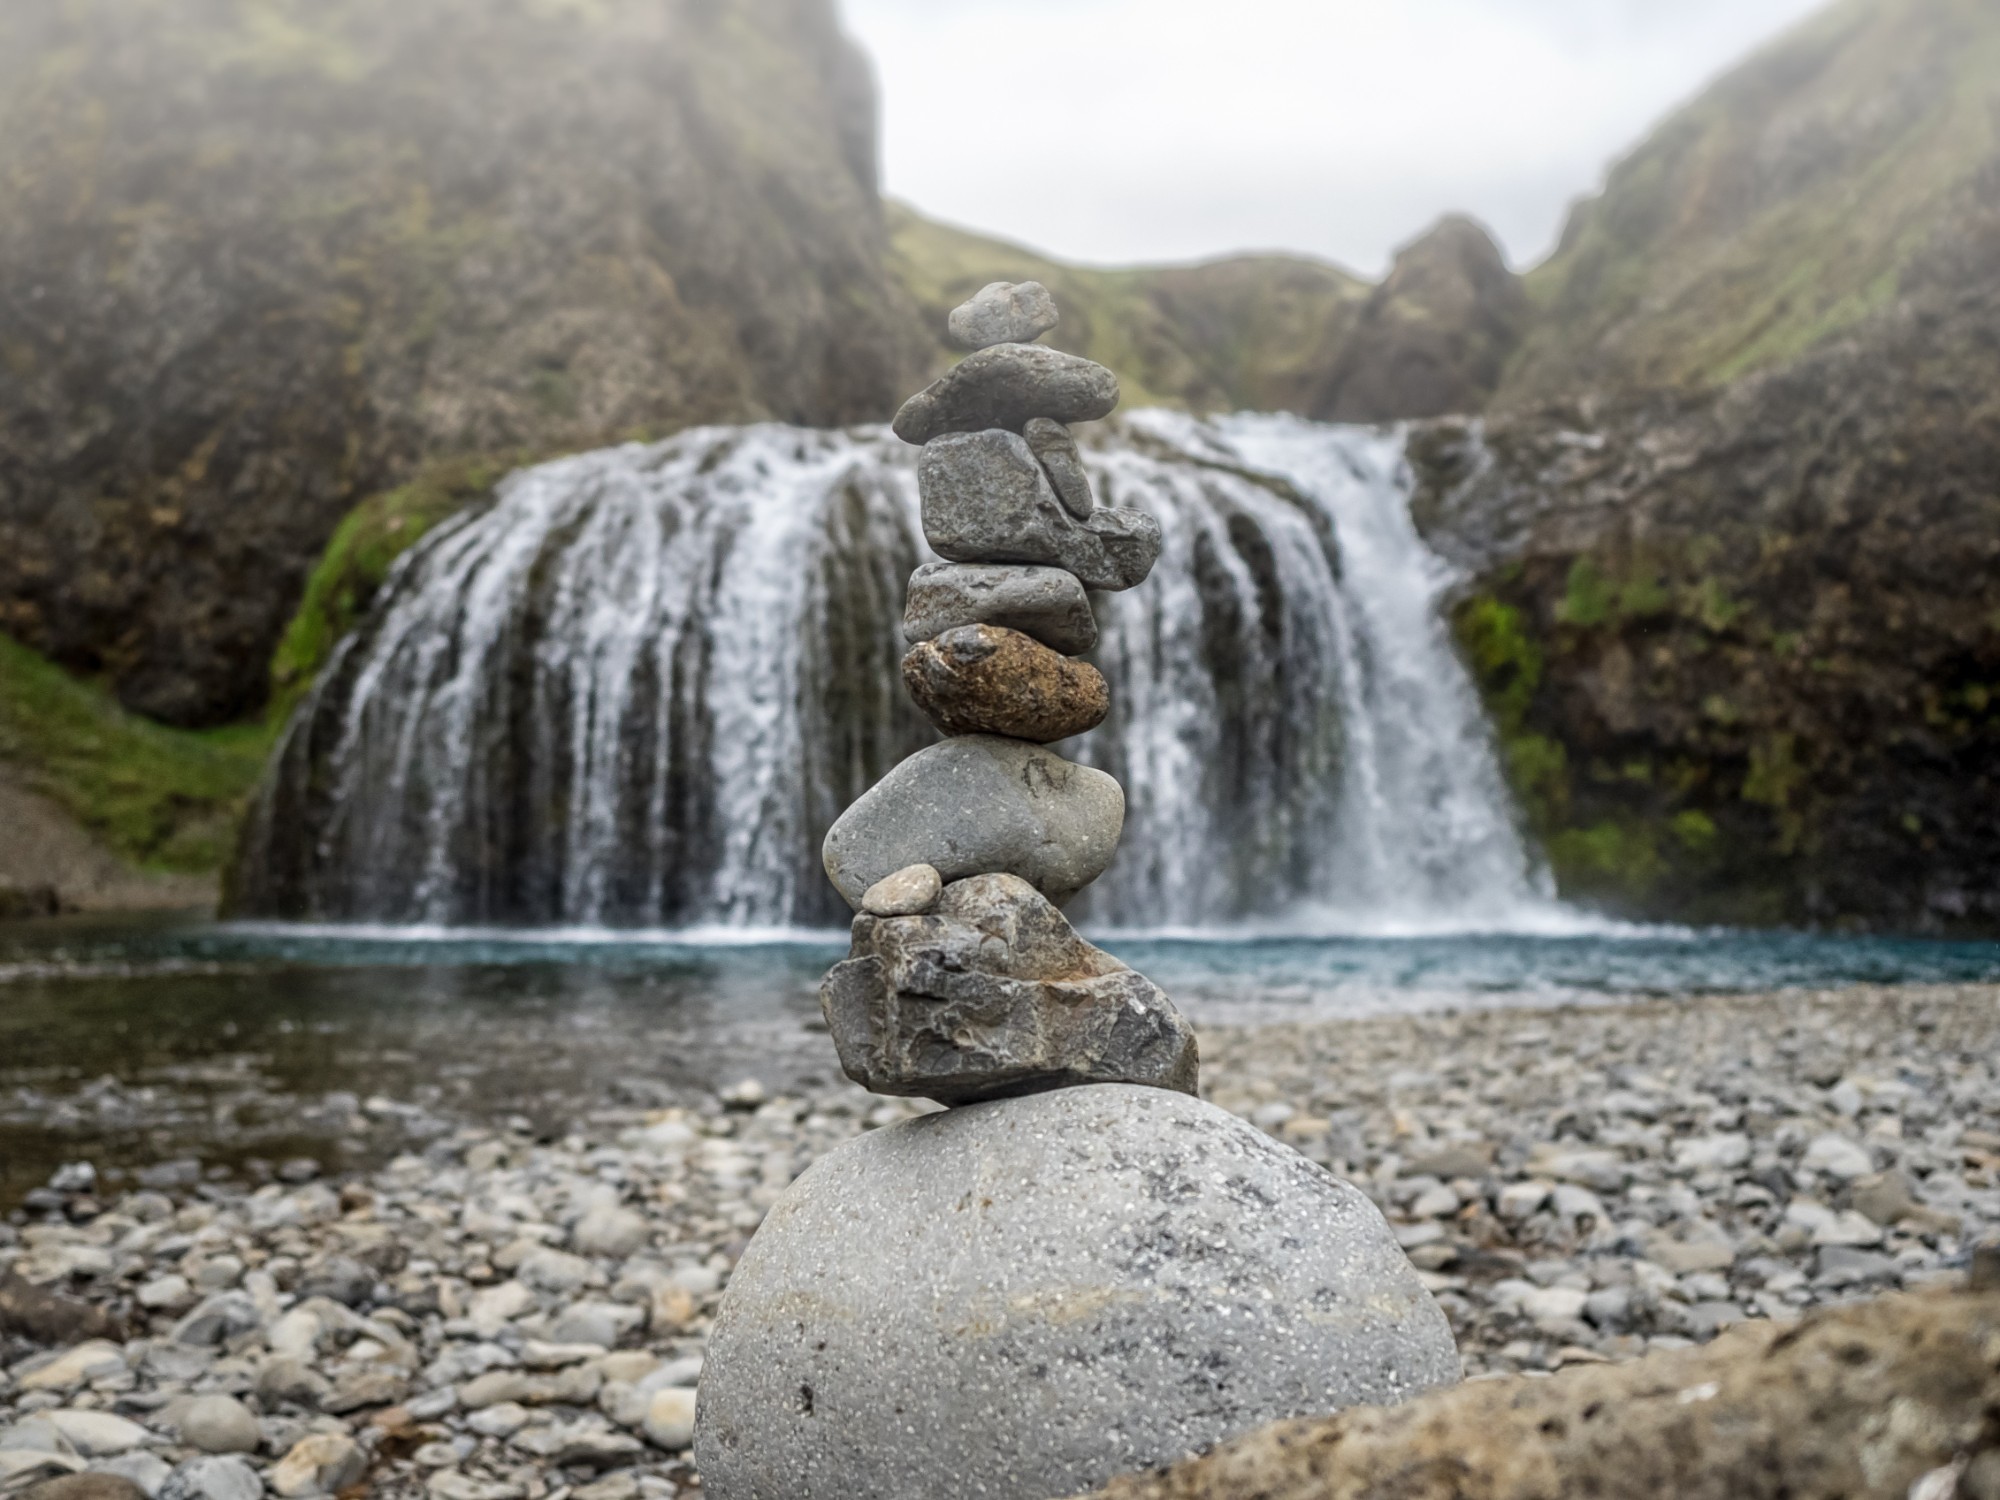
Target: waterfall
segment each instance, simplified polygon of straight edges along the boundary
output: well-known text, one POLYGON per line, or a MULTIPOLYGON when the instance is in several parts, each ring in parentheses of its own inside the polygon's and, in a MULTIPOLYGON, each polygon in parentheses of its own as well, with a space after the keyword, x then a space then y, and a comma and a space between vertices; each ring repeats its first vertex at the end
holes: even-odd
MULTIPOLYGON (((250 816, 232 889, 240 914, 314 920, 751 929, 834 925, 846 914, 818 870, 817 844, 834 817, 895 762, 936 737, 900 692, 903 581, 929 554, 920 536, 913 451, 879 429, 826 432, 767 426, 700 430, 527 469, 410 551, 293 720, 250 816)), ((1166 537, 1161 566, 1139 591, 1099 598, 1099 663, 1116 686, 1112 718, 1062 751, 1113 772, 1128 788, 1128 832, 1113 870, 1077 904, 1080 919, 1111 928, 1387 931, 1547 927, 1563 917, 1516 830, 1472 686, 1453 653, 1436 606, 1450 578, 1411 525, 1400 435, 1265 415, 1206 420, 1149 411, 1106 425, 1086 451, 1102 501, 1153 513, 1166 537)))

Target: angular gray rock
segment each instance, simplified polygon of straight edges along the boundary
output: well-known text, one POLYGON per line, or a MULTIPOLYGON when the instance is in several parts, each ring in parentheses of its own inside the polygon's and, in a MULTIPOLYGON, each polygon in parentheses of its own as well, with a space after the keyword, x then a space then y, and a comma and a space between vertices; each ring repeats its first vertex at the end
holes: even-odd
POLYGON ((1107 417, 1118 405, 1119 387, 1113 372, 1089 360, 1040 345, 1008 343, 973 353, 938 381, 906 402, 894 421, 892 430, 905 441, 919 446, 945 434, 1002 428, 1019 433, 1030 420, 1043 416, 1068 425, 1107 417))
POLYGON ((943 563, 920 566, 910 578, 903 629, 906 640, 913 645, 966 625, 989 624, 1022 632, 1065 655, 1080 655, 1097 644, 1098 627, 1082 582, 1064 569, 1049 567, 943 563))
POLYGON ((940 438, 926 445, 919 466, 923 527, 931 547, 948 560, 967 563, 1021 563, 1059 567, 1075 575, 1086 588, 1120 592, 1142 583, 1158 560, 1162 543, 1160 527, 1151 516, 1125 509, 1095 509, 1087 520, 1078 520, 1059 500, 1045 470, 1024 438, 1013 432, 992 429, 940 438))
POLYGON ((1015 874, 1060 905, 1101 875, 1114 855, 1123 826, 1125 797, 1116 779, 1100 771, 1069 762, 1040 746, 991 736, 955 737, 904 760, 837 820, 824 842, 823 861, 827 874, 850 905, 858 910, 867 890, 882 879, 915 864, 931 864, 946 883, 989 873, 1015 874))
POLYGON ((1123 1472, 1153 1467, 1283 1418, 1400 1401, 1459 1378, 1453 1335, 1375 1207, 1358 1191, 1243 1121, 1192 1097, 1163 1090, 1104 1084, 949 1110, 871 1132, 819 1160, 777 1201, 733 1274, 706 1352, 694 1456, 710 1500, 870 1495, 871 1500, 931 1500, 944 1495, 1033 1500, 1084 1492, 1123 1472))
POLYGON ((1065 425, 1046 418, 1037 418, 1026 425, 1023 435, 1050 479, 1051 485, 1067 510, 1078 519, 1088 519, 1096 508, 1095 498, 1074 437, 1065 425))
POLYGON ((956 348, 973 352, 1005 343, 1030 343, 1059 324, 1060 315, 1053 297, 1041 283, 1031 281, 1018 284, 995 281, 953 311, 948 318, 948 338, 956 348))
POLYGON ((865 915, 854 922, 852 956, 829 974, 821 990, 822 1006, 846 1074, 877 1094, 923 1097, 953 1105, 1095 1083, 1124 1083, 1195 1093, 1199 1058, 1192 1030, 1162 991, 1141 975, 1082 939, 1054 906, 1017 876, 987 874, 947 886, 932 915, 880 919, 865 915))

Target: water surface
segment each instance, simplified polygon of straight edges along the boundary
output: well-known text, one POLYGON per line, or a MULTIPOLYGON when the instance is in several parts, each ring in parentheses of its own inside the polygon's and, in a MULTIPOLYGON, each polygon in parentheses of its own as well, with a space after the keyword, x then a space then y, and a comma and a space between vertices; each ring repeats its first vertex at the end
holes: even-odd
MULTIPOLYGON (((749 1075, 775 1090, 838 1077, 831 1046, 818 1020, 817 983, 845 946, 835 933, 639 933, 586 930, 492 932, 71 919, 0 927, 0 1205, 44 1180, 56 1162, 83 1157, 120 1171, 179 1160, 181 1172, 256 1176, 299 1156, 333 1166, 361 1163, 467 1119, 520 1119, 529 1129, 556 1131, 594 1109, 693 1103, 749 1075)), ((2000 981, 2000 944, 1781 934, 1661 931, 1585 925, 1560 935, 1104 937, 1105 945, 1158 980, 1200 1024, 1343 1018, 1449 1008, 1614 1004, 1637 998, 1856 984, 2000 981)))

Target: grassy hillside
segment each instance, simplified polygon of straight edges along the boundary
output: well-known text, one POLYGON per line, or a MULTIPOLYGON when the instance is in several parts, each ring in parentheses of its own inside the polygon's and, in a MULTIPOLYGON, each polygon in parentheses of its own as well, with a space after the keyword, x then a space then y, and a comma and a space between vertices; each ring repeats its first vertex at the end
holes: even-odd
POLYGON ((1101 362, 1119 373, 1128 406, 1169 404, 1203 411, 1246 408, 1303 410, 1334 360, 1370 292, 1368 284, 1330 264, 1301 257, 1248 255, 1195 266, 1105 269, 1068 266, 1018 246, 927 220, 906 206, 890 204, 891 270, 913 297, 937 340, 938 367, 952 357, 942 335, 950 309, 991 281, 1039 280, 1051 288, 1062 310, 1063 323, 1047 342, 1101 362))
POLYGON ((1534 327, 1497 400, 1504 407, 1590 391, 1714 386, 1750 372, 1779 367, 1896 301, 1908 268, 1954 221, 1970 183, 2000 152, 2000 7, 1989 0, 1841 0, 1748 60, 1667 121, 1614 169, 1602 194, 1578 206, 1556 255, 1527 278, 1537 308, 1534 327))
POLYGON ((198 874, 216 870, 233 845, 236 819, 269 751, 272 736, 261 724, 194 733, 166 728, 125 712, 104 687, 83 682, 6 637, 0 635, 0 762, 11 778, 63 808, 114 853, 141 869, 198 874))

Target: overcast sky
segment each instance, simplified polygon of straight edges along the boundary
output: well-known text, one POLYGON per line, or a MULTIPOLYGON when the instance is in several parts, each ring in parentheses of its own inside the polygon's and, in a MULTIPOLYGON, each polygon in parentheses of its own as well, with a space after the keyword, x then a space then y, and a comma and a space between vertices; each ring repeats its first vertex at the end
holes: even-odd
POLYGON ((1251 248, 1314 252, 1370 275, 1385 269, 1392 250, 1451 209, 1485 220, 1523 269, 1552 249, 1568 202, 1599 184, 1605 167, 1667 111, 1749 50, 1816 8, 1822 0, 843 0, 849 26, 875 57, 884 96, 886 189, 932 215, 1080 261, 1119 263, 1196 259, 1251 248))

